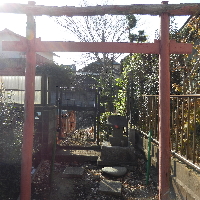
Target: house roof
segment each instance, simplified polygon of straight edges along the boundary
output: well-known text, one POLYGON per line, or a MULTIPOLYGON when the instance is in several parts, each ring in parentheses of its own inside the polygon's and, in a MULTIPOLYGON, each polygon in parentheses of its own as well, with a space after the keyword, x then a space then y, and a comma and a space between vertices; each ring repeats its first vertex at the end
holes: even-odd
POLYGON ((22 36, 6 28, 4 30, 0 31, 0 35, 5 34, 5 33, 11 35, 13 35, 20 38, 26 38, 22 36))
POLYGON ((182 30, 188 23, 193 16, 192 15, 188 17, 188 18, 179 30, 182 30))
MULTIPOLYGON (((25 39, 25 37, 18 34, 6 28, 4 30, 0 31, 0 35, 7 34, 18 37, 18 38, 25 39)), ((59 56, 58 57, 60 56, 56 55, 54 52, 48 52, 51 53, 55 56, 59 56)))

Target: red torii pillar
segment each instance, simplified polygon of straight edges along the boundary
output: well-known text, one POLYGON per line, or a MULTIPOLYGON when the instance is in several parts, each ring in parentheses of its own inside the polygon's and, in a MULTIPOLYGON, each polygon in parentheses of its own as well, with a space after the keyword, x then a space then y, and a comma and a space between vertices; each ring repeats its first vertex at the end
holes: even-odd
POLYGON ((35 85, 35 73, 36 61, 35 40, 35 21, 33 16, 29 15, 27 15, 27 31, 26 36, 27 40, 26 61, 25 82, 25 97, 24 104, 25 108, 24 113, 24 118, 23 139, 22 151, 21 172, 21 183, 20 200, 27 200, 31 199, 31 179, 32 157, 33 144, 34 124, 34 107, 35 85))
POLYGON ((170 166, 171 164, 170 159, 171 161, 170 153, 171 149, 170 148, 170 67, 169 63, 170 59, 170 49, 169 44, 170 46, 169 37, 169 17, 168 13, 163 13, 161 16, 160 45, 159 64, 159 199, 164 200, 168 200, 169 198, 170 186, 170 166))
POLYGON ((170 53, 192 53, 192 44, 177 43, 174 41, 169 41, 169 17, 168 13, 163 13, 161 16, 161 40, 150 43, 137 44, 133 43, 102 43, 66 42, 43 42, 39 40, 35 40, 35 29, 33 16, 28 16, 27 27, 31 27, 31 30, 27 29, 27 40, 10 42, 7 41, 3 42, 3 50, 12 51, 18 51, 27 52, 27 64, 25 78, 26 82, 25 91, 25 116, 24 133, 22 155, 21 193, 20 200, 29 200, 31 197, 31 173, 32 155, 33 141, 34 119, 34 96, 35 74, 35 68, 36 64, 35 57, 36 52, 54 51, 67 52, 89 52, 122 53, 140 53, 159 54, 160 61, 159 68, 159 199, 164 200, 168 200, 169 191, 170 163, 170 89, 170 80, 169 57, 170 53))

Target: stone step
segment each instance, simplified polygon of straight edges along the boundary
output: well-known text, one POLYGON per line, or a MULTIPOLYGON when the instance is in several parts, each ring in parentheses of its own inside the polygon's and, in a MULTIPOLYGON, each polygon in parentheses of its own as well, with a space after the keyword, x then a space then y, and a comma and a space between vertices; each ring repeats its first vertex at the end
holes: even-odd
POLYGON ((98 157, 101 155, 101 151, 97 150, 70 150, 62 149, 58 149, 57 148, 55 157, 56 161, 60 161, 73 162, 71 161, 84 162, 89 161, 93 162, 97 162, 98 157))
POLYGON ((74 150, 100 150, 101 148, 101 146, 99 145, 83 146, 81 145, 74 145, 68 146, 70 145, 66 145, 60 146, 62 145, 57 145, 57 149, 61 149, 74 150))
POLYGON ((100 193, 112 195, 121 196, 122 183, 119 181, 115 181, 109 180, 103 179, 105 180, 101 180, 100 183, 98 192, 100 193))
POLYGON ((82 167, 66 167, 66 168, 63 173, 62 176, 62 177, 71 178, 82 178, 84 172, 84 168, 82 167))

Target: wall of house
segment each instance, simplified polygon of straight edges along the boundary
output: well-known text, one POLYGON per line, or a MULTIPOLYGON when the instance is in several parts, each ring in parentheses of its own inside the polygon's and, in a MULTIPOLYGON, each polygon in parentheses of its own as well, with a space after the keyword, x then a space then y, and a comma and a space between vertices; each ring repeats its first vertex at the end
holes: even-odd
POLYGON ((36 56, 36 60, 38 65, 40 64, 47 63, 52 63, 53 61, 53 54, 48 52, 37 52, 36 56))
MULTIPOLYGON (((200 173, 175 157, 172 156, 171 159, 171 180, 170 178, 171 184, 170 192, 171 198, 172 200, 176 199, 185 200, 199 200, 200 198, 200 173)), ((138 146, 145 154, 147 158, 148 148, 148 138, 145 138, 139 131, 132 129, 129 132, 130 143, 131 143, 138 146)), ((151 146, 151 162, 152 166, 156 168, 158 172, 158 161, 159 151, 158 146, 159 145, 152 141, 151 146)))
MULTIPOLYGON (((7 100, 7 101, 11 101, 16 103, 19 104, 24 104, 25 86, 25 76, 0 76, 0 89, 6 89, 4 93, 4 95, 7 100)), ((41 99, 42 81, 42 77, 40 76, 35 76, 35 104, 41 104, 41 99)))
MULTIPOLYGON (((24 58, 22 59, 26 58, 25 52, 7 51, 3 51, 2 48, 2 41, 19 41, 24 38, 25 40, 25 37, 18 35, 15 33, 7 29, 0 31, 0 58, 10 58, 15 59, 24 58)), ((49 63, 53 62, 53 52, 37 52, 36 56, 36 60, 37 64, 45 63, 49 63)))
POLYGON ((7 51, 3 51, 2 48, 2 41, 20 41, 20 38, 14 35, 12 35, 5 33, 6 34, 1 34, 0 37, 0 58, 25 58, 25 54, 23 52, 7 51))

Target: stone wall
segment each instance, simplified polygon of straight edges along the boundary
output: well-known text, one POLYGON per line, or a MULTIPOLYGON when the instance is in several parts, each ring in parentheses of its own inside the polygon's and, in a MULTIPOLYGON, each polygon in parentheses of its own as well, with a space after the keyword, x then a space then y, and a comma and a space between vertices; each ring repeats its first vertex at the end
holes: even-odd
MULTIPOLYGON (((185 200, 199 200, 200 198, 200 173, 196 171, 192 168, 175 157, 171 157, 171 198, 172 200, 176 199, 185 200)), ((139 131, 135 130, 131 130, 129 134, 131 134, 130 138, 134 138, 135 142, 135 145, 145 152, 146 157, 147 155, 148 143, 148 139, 144 137, 143 136, 139 131)), ((151 164, 158 169, 158 156, 159 154, 158 145, 152 142, 151 151, 151 164)))
POLYGON ((41 155, 43 159, 48 158, 50 154, 51 155, 54 142, 57 131, 57 118, 56 109, 58 109, 54 106, 37 106, 35 109, 35 113, 39 113, 39 116, 36 118, 35 116, 35 136, 39 136, 41 145, 41 155))

